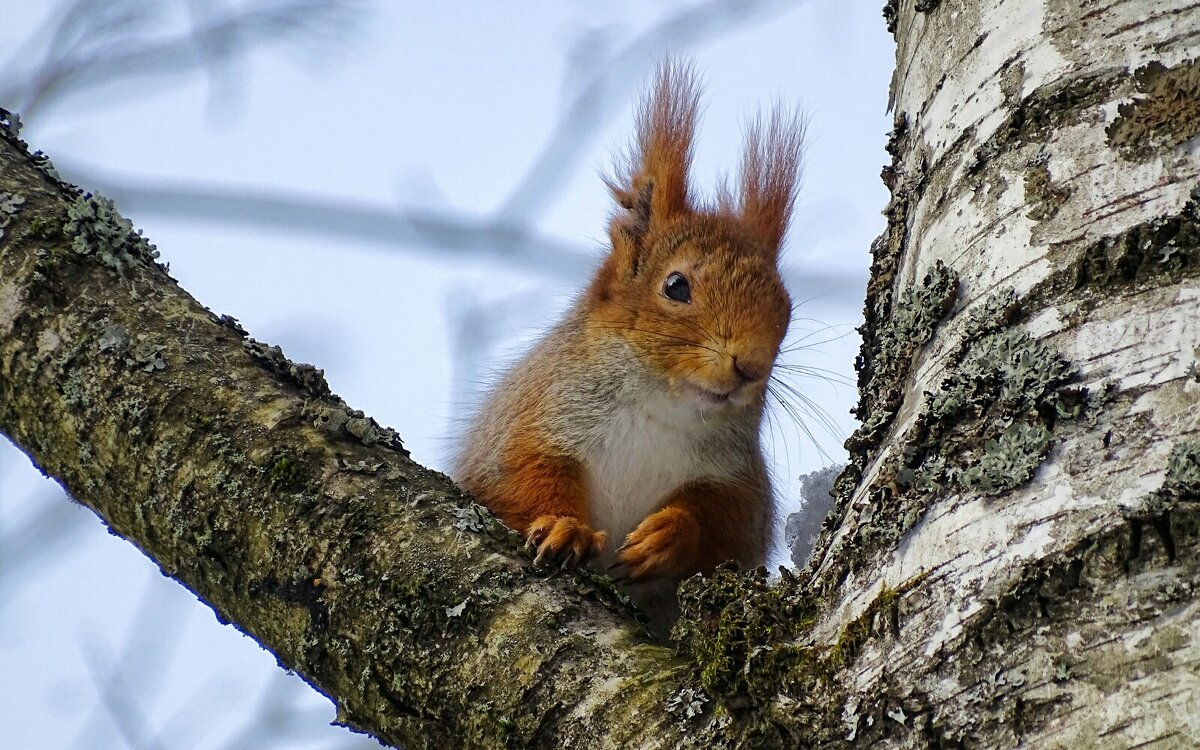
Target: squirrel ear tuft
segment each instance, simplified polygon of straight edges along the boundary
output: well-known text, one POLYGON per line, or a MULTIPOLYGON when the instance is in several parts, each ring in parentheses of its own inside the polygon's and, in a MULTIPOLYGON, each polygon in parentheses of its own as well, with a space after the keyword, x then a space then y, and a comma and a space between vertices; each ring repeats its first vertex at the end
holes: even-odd
POLYGON ((693 139, 699 107, 700 83, 690 63, 669 58, 660 64, 654 84, 642 100, 636 118, 636 136, 627 156, 619 164, 614 177, 606 181, 619 207, 624 210, 613 220, 613 225, 636 235, 644 235, 652 226, 669 220, 690 209, 688 174, 692 159, 693 139))
POLYGON ((751 234, 765 244, 777 257, 786 232, 802 171, 805 128, 806 122, 799 112, 789 112, 777 105, 766 122, 760 115, 751 125, 746 136, 740 175, 740 218, 743 225, 751 234))

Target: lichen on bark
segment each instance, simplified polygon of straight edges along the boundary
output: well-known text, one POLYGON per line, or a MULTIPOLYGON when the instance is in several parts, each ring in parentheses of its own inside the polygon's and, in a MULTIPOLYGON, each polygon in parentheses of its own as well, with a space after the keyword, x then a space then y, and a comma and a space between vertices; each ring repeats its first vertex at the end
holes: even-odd
POLYGON ((1136 88, 1130 101, 1118 105, 1117 117, 1105 128, 1109 144, 1130 160, 1143 160, 1181 145, 1200 133, 1200 59, 1189 59, 1169 67, 1158 61, 1152 61, 1138 68, 1133 75, 1136 88))
POLYGON ((332 394, 315 368, 292 363, 276 350, 246 341, 240 328, 204 309, 181 290, 108 204, 65 188, 6 131, 0 138, 0 190, 25 196, 0 245, 0 427, 121 536, 131 540, 229 622, 269 647, 281 661, 335 701, 341 721, 404 747, 591 746, 598 736, 635 744, 640 733, 679 739, 682 729, 666 707, 680 663, 668 650, 645 643, 608 583, 584 575, 535 569, 515 536, 444 478, 411 462, 397 437, 332 394))
POLYGON ((119 214, 111 200, 102 196, 88 194, 79 196, 66 209, 67 220, 63 231, 73 237, 72 246, 76 253, 96 256, 103 264, 116 270, 123 276, 136 265, 152 262, 158 255, 156 248, 145 239, 129 220, 119 214))

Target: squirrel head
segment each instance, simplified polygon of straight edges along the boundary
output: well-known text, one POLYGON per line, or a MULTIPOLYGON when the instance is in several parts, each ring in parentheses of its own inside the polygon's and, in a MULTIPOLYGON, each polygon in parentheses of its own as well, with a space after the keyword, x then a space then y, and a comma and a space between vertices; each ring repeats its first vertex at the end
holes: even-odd
POLYGON ((794 200, 801 164, 804 126, 801 118, 776 110, 769 118, 756 120, 747 132, 737 189, 721 188, 713 205, 698 205, 689 192, 688 178, 699 102, 699 81, 689 65, 670 60, 662 65, 637 114, 635 143, 616 176, 607 180, 618 207, 609 225, 611 249, 587 293, 591 326, 620 335, 652 370, 663 377, 674 395, 708 410, 760 404, 790 318, 791 304, 778 270, 778 258, 794 200))

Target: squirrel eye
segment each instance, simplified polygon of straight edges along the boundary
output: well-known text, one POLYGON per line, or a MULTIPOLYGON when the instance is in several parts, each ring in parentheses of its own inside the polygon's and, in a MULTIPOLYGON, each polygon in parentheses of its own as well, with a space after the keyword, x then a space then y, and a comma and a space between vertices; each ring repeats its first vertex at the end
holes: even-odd
POLYGON ((664 283, 663 290, 663 294, 670 299, 683 303, 687 303, 691 301, 691 294, 690 285, 686 277, 682 274, 678 272, 672 272, 667 277, 664 283))

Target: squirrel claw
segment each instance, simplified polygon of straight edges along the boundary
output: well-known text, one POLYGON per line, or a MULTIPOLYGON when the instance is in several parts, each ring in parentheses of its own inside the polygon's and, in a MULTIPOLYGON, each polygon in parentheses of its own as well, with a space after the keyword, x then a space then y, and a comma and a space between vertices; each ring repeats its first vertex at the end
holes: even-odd
POLYGON ((606 573, 615 584, 622 584, 636 582, 631 569, 625 561, 619 560, 606 567, 606 573))
POLYGON ((582 565, 597 554, 604 548, 607 538, 606 532, 596 531, 576 517, 544 515, 534 520, 527 531, 527 541, 538 549, 533 564, 538 565, 544 560, 560 562, 562 567, 582 565))
POLYGON ((635 583, 658 578, 666 578, 687 570, 695 556, 699 538, 699 526, 693 517, 685 511, 669 507, 649 516, 627 536, 624 544, 617 552, 618 561, 628 566, 628 581, 635 583))

